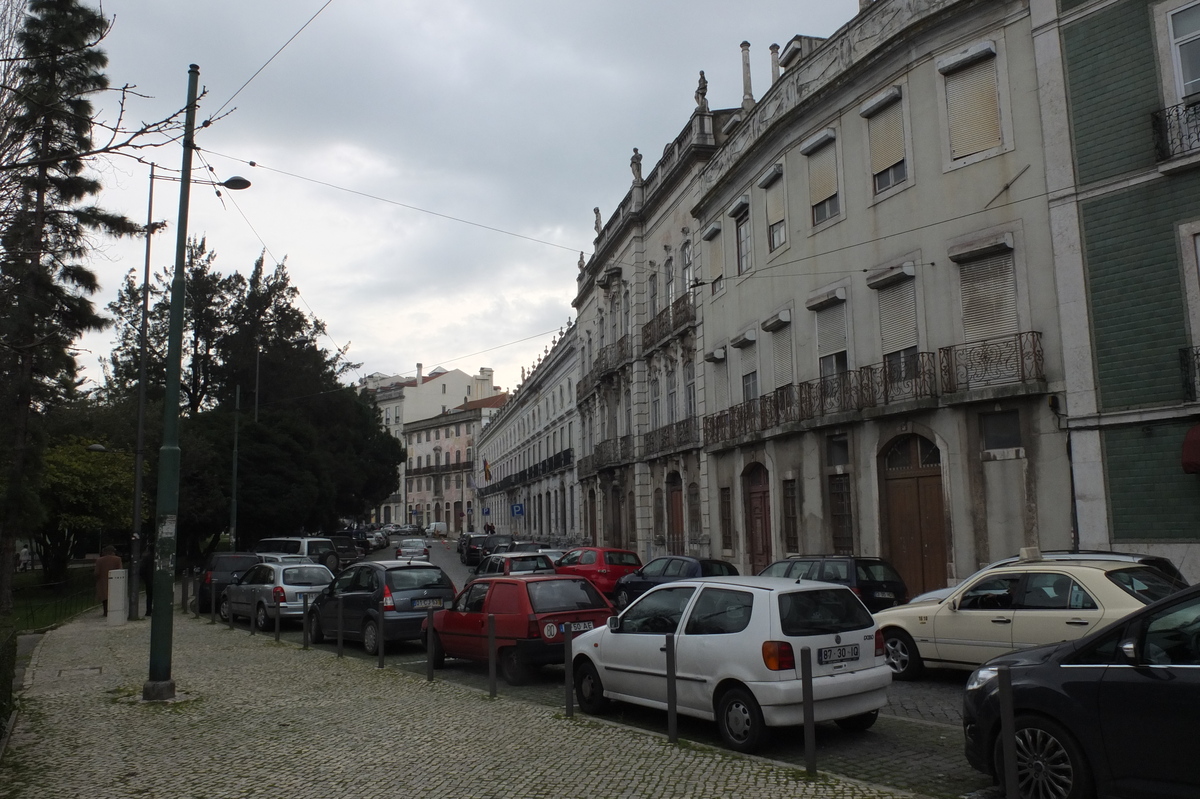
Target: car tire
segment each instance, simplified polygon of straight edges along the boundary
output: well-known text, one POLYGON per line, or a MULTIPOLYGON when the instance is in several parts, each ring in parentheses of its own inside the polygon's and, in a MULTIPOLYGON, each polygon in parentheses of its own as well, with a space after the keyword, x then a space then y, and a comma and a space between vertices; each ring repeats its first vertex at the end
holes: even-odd
POLYGON ((600 715, 608 708, 609 700, 604 696, 602 681, 595 666, 590 660, 584 659, 575 670, 574 678, 576 698, 579 706, 582 711, 591 715, 600 715))
POLYGON ((427 635, 426 644, 427 656, 430 661, 434 669, 443 669, 445 662, 445 653, 439 636, 435 630, 430 630, 427 635))
POLYGON ((322 565, 326 566, 331 572, 336 574, 338 571, 339 563, 339 559, 336 553, 328 553, 321 561, 322 565))
MULTIPOLYGON (((1047 799, 1084 799, 1093 795, 1092 777, 1085 755, 1073 736, 1057 723, 1045 717, 1034 715, 1020 715, 1015 720, 1018 784, 1020 795, 1043 797, 1047 799)), ((1003 741, 998 735, 994 749, 994 768, 1003 795, 1004 789, 1003 741)))
POLYGON ((229 622, 231 617, 231 609, 228 598, 227 596, 222 596, 218 606, 218 615, 222 622, 229 622))
POLYGON ((842 729, 849 732, 861 732, 867 730, 875 724, 879 714, 878 709, 867 713, 864 713, 840 719, 836 719, 835 723, 842 729))
POLYGON ((272 627, 273 618, 267 613, 265 605, 260 604, 256 607, 254 620, 259 630, 265 632, 269 631, 272 627))
POLYGON ((500 650, 498 654, 501 675, 509 685, 518 686, 526 684, 530 678, 531 668, 520 660, 515 647, 511 646, 500 650))
POLYGON ((923 660, 912 637, 904 631, 897 628, 889 628, 884 631, 884 643, 886 660, 893 673, 894 680, 907 681, 915 680, 923 674, 924 670, 923 660))
POLYGON ((310 642, 314 644, 319 644, 325 642, 325 636, 323 631, 318 613, 314 611, 308 615, 309 634, 310 642))
POLYGON ((373 620, 368 620, 364 625, 362 631, 362 639, 364 651, 369 655, 377 655, 379 646, 381 645, 378 624, 373 620))
POLYGON ((622 588, 617 591, 616 598, 616 608, 621 609, 627 607, 630 602, 630 596, 627 589, 622 588))
POLYGON ((751 753, 757 750, 762 743, 765 731, 765 724, 759 705, 751 693, 743 688, 732 688, 721 695, 717 705, 717 723, 722 739, 729 748, 742 753, 751 753))

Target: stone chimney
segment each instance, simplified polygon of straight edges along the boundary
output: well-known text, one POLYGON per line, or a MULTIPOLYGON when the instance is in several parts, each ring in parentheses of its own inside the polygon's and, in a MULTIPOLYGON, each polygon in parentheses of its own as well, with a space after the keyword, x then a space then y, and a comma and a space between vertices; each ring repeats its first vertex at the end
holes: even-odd
POLYGON ((755 102, 752 91, 750 65, 750 43, 746 41, 741 42, 742 58, 743 84, 743 92, 742 107, 744 111, 751 111, 755 105, 755 102))
POLYGON ((423 363, 416 363, 416 378, 418 385, 420 384, 422 379, 423 373, 423 363))
POLYGON ((770 44, 771 60, 772 86, 779 79, 780 75, 779 53, 780 47, 778 44, 770 44))

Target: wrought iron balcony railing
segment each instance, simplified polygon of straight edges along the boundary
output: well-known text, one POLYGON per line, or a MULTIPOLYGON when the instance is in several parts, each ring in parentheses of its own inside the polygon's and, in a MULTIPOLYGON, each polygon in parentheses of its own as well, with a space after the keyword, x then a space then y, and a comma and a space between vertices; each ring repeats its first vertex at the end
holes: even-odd
POLYGON ((695 318, 695 311, 690 292, 686 292, 671 304, 672 332, 677 331, 681 328, 694 322, 695 318))
POLYGON ((942 391, 947 394, 994 385, 1020 383, 1044 379, 1044 359, 1040 332, 1029 331, 1003 337, 957 345, 940 349, 942 391))
POLYGON ((671 333, 671 312, 669 308, 660 312, 642 327, 642 342, 643 348, 650 348, 656 345, 671 333))
POLYGON ((827 415, 859 409, 859 371, 848 371, 814 379, 805 383, 815 415, 827 415))
POLYGON ((579 458, 577 468, 577 477, 582 478, 594 475, 597 471, 596 463, 594 454, 583 456, 579 458))
POLYGON ((1200 377, 1200 347, 1180 348, 1179 353, 1185 401, 1194 402, 1200 399, 1200 387, 1198 387, 1198 377, 1200 377))
POLYGON ((631 434, 599 442, 593 454, 596 469, 606 468, 628 462, 632 459, 633 448, 631 434))
POLYGON ((650 432, 644 438, 645 456, 653 456, 679 448, 699 444, 699 426, 697 418, 693 417, 676 422, 668 424, 650 432))
POLYGON ((1190 105, 1185 103, 1152 112, 1152 123, 1157 160, 1161 162, 1200 151, 1200 104, 1190 105))
POLYGON ((937 391, 937 358, 934 352, 918 352, 912 354, 890 359, 880 364, 864 367, 859 370, 859 384, 860 406, 864 408, 881 406, 898 401, 936 397, 937 391))

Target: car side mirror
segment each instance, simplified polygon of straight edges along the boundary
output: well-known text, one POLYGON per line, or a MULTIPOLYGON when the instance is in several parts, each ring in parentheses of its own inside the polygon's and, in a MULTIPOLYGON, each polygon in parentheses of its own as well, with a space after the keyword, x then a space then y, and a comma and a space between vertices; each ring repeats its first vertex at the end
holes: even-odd
POLYGON ((236 572, 231 573, 231 582, 234 584, 240 584, 241 575, 236 572))
POLYGON ((948 603, 948 607, 952 612, 956 612, 958 609, 958 599, 951 599, 948 603))
POLYGON ((613 632, 618 632, 620 629, 620 616, 609 616, 606 623, 609 630, 613 632))
POLYGON ((1123 640, 1119 645, 1119 650, 1127 661, 1132 664, 1137 662, 1138 656, 1136 641, 1132 639, 1123 640))

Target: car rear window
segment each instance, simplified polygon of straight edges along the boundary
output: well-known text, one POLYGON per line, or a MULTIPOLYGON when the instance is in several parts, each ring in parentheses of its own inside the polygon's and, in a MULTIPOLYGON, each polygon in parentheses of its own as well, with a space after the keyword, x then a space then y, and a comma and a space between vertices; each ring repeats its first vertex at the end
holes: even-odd
POLYGON ((301 566, 299 567, 285 568, 283 572, 283 583, 289 585, 301 585, 305 586, 322 585, 330 583, 333 575, 323 566, 301 566))
POLYGON ((641 565, 639 557, 634 552, 627 552, 618 551, 614 552, 605 552, 605 562, 609 565, 630 566, 637 567, 641 565))
POLYGON ((300 541, 296 540, 282 539, 264 539, 255 546, 255 552, 278 552, 292 554, 300 554, 300 541))
POLYGON ((737 576, 739 571, 731 564, 721 561, 701 561, 701 576, 709 577, 712 576, 737 576))
POLYGON ((887 562, 877 561, 857 561, 856 566, 856 573, 859 581, 894 582, 902 582, 900 575, 887 562))
POLYGON ((1144 566, 1139 566, 1107 572, 1107 578, 1124 590, 1144 603, 1148 604, 1171 595, 1177 590, 1177 584, 1170 578, 1160 572, 1156 569, 1144 566))
POLYGON ((412 568, 390 569, 387 573, 387 579, 389 587, 394 590, 407 590, 437 588, 453 588, 449 579, 440 568, 433 568, 412 568))
POLYGON ((577 580, 536 580, 528 583, 528 592, 533 610, 537 613, 548 613, 573 610, 580 610, 606 607, 606 602, 590 582, 584 579, 577 580))
POLYGON ((424 549, 425 544, 424 539, 405 539, 401 541, 400 547, 403 549, 424 549))
POLYGON ((252 556, 240 556, 218 556, 214 557, 212 571, 225 572, 244 572, 251 568, 259 562, 257 558, 252 556))
POLYGON ((783 593, 778 596, 781 630, 786 637, 846 632, 869 627, 873 624, 872 617, 860 600, 848 588, 823 589, 783 593))
POLYGON ((543 555, 537 554, 510 558, 510 573, 525 572, 529 572, 538 569, 553 570, 554 566, 550 559, 543 555))

